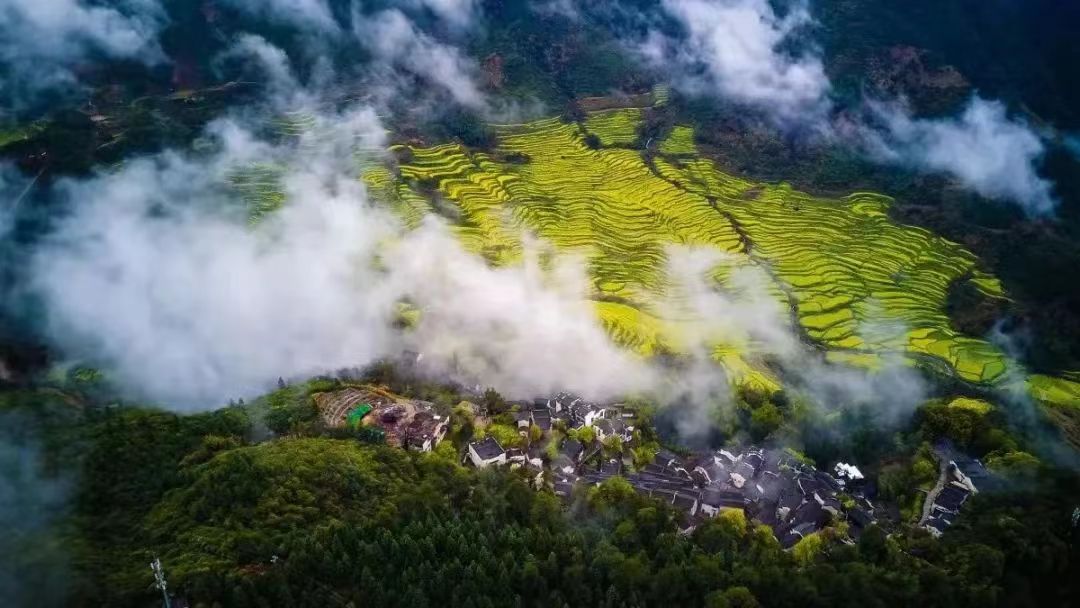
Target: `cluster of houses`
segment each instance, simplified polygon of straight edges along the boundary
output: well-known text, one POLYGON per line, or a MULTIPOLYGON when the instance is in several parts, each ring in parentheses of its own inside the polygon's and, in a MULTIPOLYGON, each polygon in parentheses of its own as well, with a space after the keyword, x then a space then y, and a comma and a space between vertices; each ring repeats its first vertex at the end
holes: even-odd
MULTIPOLYGON (((667 503, 685 512, 688 530, 728 509, 742 510, 749 519, 768 525, 785 548, 833 523, 847 521, 853 537, 887 513, 873 502, 873 492, 856 466, 840 462, 829 472, 810 466, 787 451, 749 446, 683 455, 661 449, 645 467, 634 467, 630 457, 606 458, 601 444, 615 437, 625 446, 633 446, 635 413, 621 405, 594 403, 565 392, 549 398, 513 404, 512 416, 520 434, 527 437, 533 425, 542 431, 542 441, 526 442, 527 448, 505 448, 492 436, 469 443, 463 460, 476 467, 505 466, 523 469, 536 489, 548 488, 568 502, 578 488, 598 485, 615 476, 623 476, 638 493, 667 503), (543 449, 556 425, 567 430, 591 428, 596 439, 586 444, 567 435, 553 452, 543 449)), ((315 397, 325 422, 330 428, 359 424, 383 430, 389 445, 422 451, 432 451, 449 432, 449 417, 438 414, 431 403, 397 398, 379 392, 352 387, 315 397)), ((937 536, 954 521, 965 501, 977 491, 975 482, 986 483, 988 473, 978 461, 966 458, 948 446, 938 446, 938 457, 945 463, 938 485, 929 493, 921 525, 937 536)))
POLYGON ((834 522, 849 520, 854 535, 875 521, 875 506, 863 491, 862 475, 855 467, 841 463, 833 475, 802 463, 785 451, 749 447, 739 450, 719 450, 683 457, 666 450, 658 452, 651 463, 635 472, 624 474, 617 462, 607 462, 556 478, 555 492, 566 497, 576 484, 599 484, 614 475, 623 475, 638 493, 664 501, 685 512, 689 528, 728 509, 740 509, 750 519, 770 526, 784 547, 791 547, 800 540, 834 522))
POLYGON ((516 414, 519 427, 535 425, 547 434, 555 422, 562 421, 568 429, 579 429, 585 427, 590 427, 595 430, 597 439, 601 441, 613 436, 627 442, 631 440, 634 428, 632 424, 634 416, 633 412, 621 406, 591 402, 571 394, 563 392, 546 399, 536 399, 529 408, 522 404, 518 404, 519 409, 516 414))
MULTIPOLYGON (((551 431, 557 423, 569 431, 587 427, 593 429, 596 440, 587 446, 570 437, 563 440, 556 455, 549 464, 552 471, 569 473, 601 450, 601 443, 613 437, 627 444, 633 439, 633 414, 630 410, 618 405, 593 403, 564 391, 550 398, 537 399, 530 403, 514 403, 512 413, 519 433, 527 437, 530 428, 534 426, 540 429, 545 440, 551 440, 551 431)), ((540 442, 531 444, 527 449, 516 448, 504 449, 492 436, 469 444, 465 459, 478 469, 493 465, 508 465, 515 468, 523 466, 538 489, 544 485, 544 461, 540 442)))
POLYGON ((839 462, 831 474, 803 463, 785 451, 748 447, 741 450, 722 450, 698 453, 685 457, 666 450, 659 451, 650 464, 633 471, 629 459, 603 458, 601 442, 610 437, 618 437, 625 445, 633 442, 634 412, 619 406, 594 403, 564 392, 549 398, 518 405, 514 417, 522 433, 535 424, 548 436, 556 421, 563 421, 567 429, 592 428, 597 439, 587 446, 569 436, 560 443, 554 457, 545 458, 536 444, 527 449, 505 449, 491 436, 469 444, 465 460, 480 468, 495 465, 523 467, 538 488, 549 487, 559 496, 569 501, 576 487, 597 485, 614 476, 623 476, 638 493, 666 502, 685 512, 689 528, 727 509, 738 509, 754 520, 769 525, 786 548, 837 520, 850 522, 854 535, 876 520, 876 508, 864 489, 864 478, 857 467, 839 462))

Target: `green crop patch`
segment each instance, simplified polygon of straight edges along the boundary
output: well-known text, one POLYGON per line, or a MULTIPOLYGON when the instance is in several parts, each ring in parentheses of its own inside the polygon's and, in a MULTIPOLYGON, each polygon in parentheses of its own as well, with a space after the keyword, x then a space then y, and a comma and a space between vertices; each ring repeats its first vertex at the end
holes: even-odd
POLYGON ((620 109, 601 111, 590 113, 584 124, 585 131, 598 137, 600 142, 604 146, 628 146, 634 143, 638 138, 637 131, 643 116, 642 110, 635 108, 620 109))
POLYGON ((684 155, 691 156, 697 153, 693 137, 693 128, 688 126, 680 125, 676 125, 662 142, 659 148, 660 153, 664 155, 675 156, 680 156, 684 155))

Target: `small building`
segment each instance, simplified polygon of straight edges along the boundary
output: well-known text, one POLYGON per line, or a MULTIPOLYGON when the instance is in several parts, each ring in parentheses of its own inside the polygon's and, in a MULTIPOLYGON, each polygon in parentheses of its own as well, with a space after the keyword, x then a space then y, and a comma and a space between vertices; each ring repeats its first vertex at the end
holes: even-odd
POLYGON ((575 479, 564 477, 559 477, 553 483, 553 490, 555 495, 567 500, 571 495, 573 490, 575 479))
POLYGON ((596 434, 597 438, 603 441, 610 437, 617 437, 623 442, 629 442, 632 438, 633 427, 627 424, 622 420, 617 418, 615 419, 604 418, 597 420, 593 426, 596 430, 596 434))
POLYGON ((532 423, 546 433, 550 431, 552 427, 552 420, 550 411, 546 407, 542 409, 533 409, 531 412, 531 417, 532 423))
POLYGON ((954 482, 946 486, 938 495, 934 503, 934 509, 951 513, 957 513, 967 499, 970 493, 967 489, 954 482))
POLYGON ((564 453, 560 452, 550 463, 551 469, 564 475, 570 475, 574 473, 576 469, 576 463, 568 456, 564 453))
POLYGON ((575 428, 583 426, 589 427, 606 415, 607 409, 603 406, 579 400, 573 404, 570 408, 571 423, 575 428))
POLYGON ((493 464, 506 464, 506 453, 497 441, 492 437, 487 437, 484 440, 470 443, 468 449, 468 455, 471 462, 478 468, 484 468, 493 464))
POLYGON ((718 459, 713 459, 698 466, 694 469, 695 477, 702 485, 722 483, 728 482, 730 477, 728 470, 718 459))
POLYGON ((776 509, 776 519, 781 522, 785 522, 803 502, 802 496, 793 488, 786 488, 781 492, 776 509))
POLYGON ((432 451, 445 437, 449 429, 449 418, 430 411, 420 411, 415 414, 407 427, 406 440, 405 444, 407 448, 417 449, 424 452, 432 451))
POLYGON ((579 441, 572 439, 566 439, 563 443, 560 449, 561 453, 566 455, 572 462, 576 463, 580 462, 581 457, 584 451, 584 446, 579 441))
POLYGON ((672 503, 675 507, 685 512, 692 517, 697 514, 699 505, 698 496, 682 492, 677 492, 672 503))
POLYGON ((600 467, 599 472, 608 476, 614 476, 622 474, 622 461, 615 459, 609 459, 611 460, 604 461, 600 467))
POLYGON ((510 448, 505 451, 506 459, 507 462, 520 465, 526 463, 528 459, 525 451, 520 448, 510 448))
POLYGON ((528 410, 519 410, 512 413, 518 430, 527 432, 532 422, 532 412, 528 410))

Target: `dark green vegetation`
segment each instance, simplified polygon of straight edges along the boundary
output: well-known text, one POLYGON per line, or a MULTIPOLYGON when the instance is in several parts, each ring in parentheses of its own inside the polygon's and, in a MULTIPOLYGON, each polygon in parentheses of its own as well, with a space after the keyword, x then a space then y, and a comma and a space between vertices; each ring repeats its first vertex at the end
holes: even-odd
MULTIPOLYGON (((195 606, 884 606, 1052 606, 1073 604, 1080 596, 1080 583, 1070 575, 1080 562, 1080 532, 1069 519, 1080 498, 1076 478, 1034 464, 1011 474, 1007 490, 978 494, 941 541, 903 521, 870 528, 853 544, 844 544, 845 528, 828 528, 784 552, 769 530, 747 521, 740 511, 727 512, 686 535, 677 533, 682 513, 638 495, 620 477, 582 492, 565 508, 549 490, 535 491, 514 471, 464 469, 452 450, 422 454, 362 441, 330 438, 309 415, 310 392, 337 386, 331 380, 282 387, 265 398, 208 413, 183 416, 140 407, 97 405, 74 392, 49 389, 4 392, 4 419, 23 418, 24 442, 39 446, 42 480, 67 480, 68 502, 55 527, 21 536, 10 551, 30 583, 16 588, 15 606, 41 601, 74 606, 151 606, 160 601, 147 563, 156 555, 163 561, 171 592, 195 606), (60 557, 65 580, 47 578, 60 557), (289 436, 262 432, 260 417, 289 436)), ((913 485, 935 470, 925 442, 948 437, 980 454, 995 448, 1002 422, 978 403, 927 404, 916 425, 892 438, 878 437, 864 456, 885 458, 879 481, 884 499, 918 501, 913 485)), ((813 448, 810 457, 827 458, 829 454, 813 448)), ((484 400, 502 402, 495 393, 484 400)))

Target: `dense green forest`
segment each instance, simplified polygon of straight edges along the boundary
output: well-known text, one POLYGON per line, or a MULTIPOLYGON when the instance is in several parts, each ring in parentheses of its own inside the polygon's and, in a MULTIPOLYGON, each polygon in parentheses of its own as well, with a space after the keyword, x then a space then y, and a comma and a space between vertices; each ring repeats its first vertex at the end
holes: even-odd
MULTIPOLYGON (((4 393, 4 417, 21 417, 23 433, 15 444, 38 446, 37 480, 63 480, 69 504, 54 506, 54 526, 26 530, 3 547, 15 558, 21 582, 15 604, 58 603, 75 606, 150 606, 160 601, 148 562, 160 557, 172 596, 195 606, 672 606, 986 606, 1071 605, 1080 593, 1074 573, 1080 560, 1080 531, 1072 514, 1080 494, 1074 475, 1049 469, 1016 477, 1003 490, 979 494, 940 541, 915 526, 870 527, 852 543, 841 528, 827 528, 784 552, 769 529, 749 522, 741 511, 728 511, 685 534, 679 533, 682 512, 638 494, 621 477, 579 491, 566 506, 550 490, 534 491, 516 471, 463 468, 452 449, 420 454, 358 439, 333 439, 310 423, 305 389, 287 386, 266 398, 204 414, 181 415, 135 406, 86 407, 79 394, 48 390, 4 393), (275 437, 258 420, 276 410, 288 434, 275 437)), ((908 432, 983 440, 990 430, 947 421, 932 406, 908 432)))

